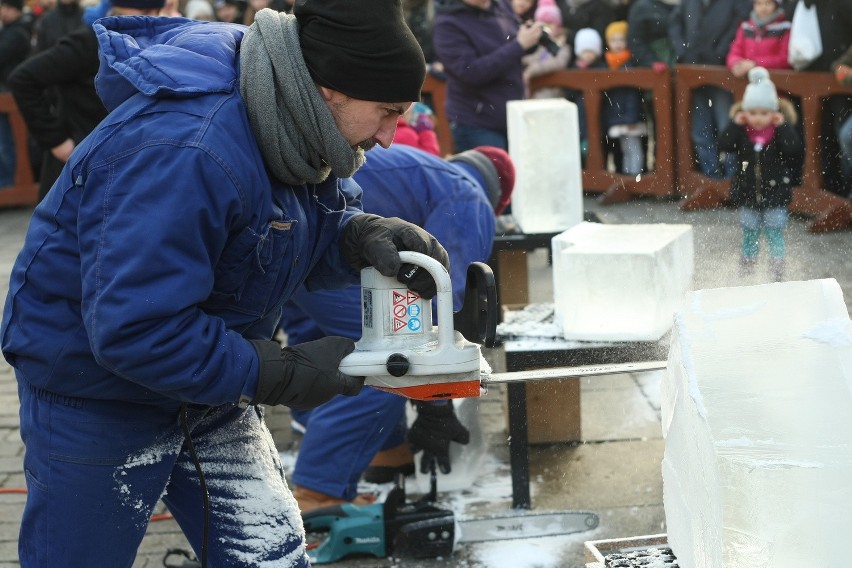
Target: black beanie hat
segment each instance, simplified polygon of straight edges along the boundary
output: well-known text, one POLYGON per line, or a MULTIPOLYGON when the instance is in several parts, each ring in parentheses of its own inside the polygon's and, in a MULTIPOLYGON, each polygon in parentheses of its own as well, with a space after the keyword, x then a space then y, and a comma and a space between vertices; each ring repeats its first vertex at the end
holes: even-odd
POLYGON ((165 4, 165 0, 111 0, 111 6, 119 8, 130 8, 142 10, 161 10, 165 4))
POLYGON ((418 101, 425 76, 425 62, 422 50, 404 20, 400 0, 296 0, 293 10, 299 25, 300 42, 305 62, 314 80, 319 84, 356 99, 381 102, 399 102, 418 101))
POLYGON ((23 10, 24 0, 0 0, 0 5, 7 5, 11 7, 15 8, 19 10, 23 10))

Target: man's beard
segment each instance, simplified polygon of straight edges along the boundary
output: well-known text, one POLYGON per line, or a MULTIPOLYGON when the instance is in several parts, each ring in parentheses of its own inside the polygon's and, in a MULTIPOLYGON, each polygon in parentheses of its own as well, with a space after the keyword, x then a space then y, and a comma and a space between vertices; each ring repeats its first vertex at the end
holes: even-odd
POLYGON ((353 148, 356 149, 360 149, 364 151, 364 152, 368 151, 374 147, 378 142, 373 138, 357 143, 353 148))

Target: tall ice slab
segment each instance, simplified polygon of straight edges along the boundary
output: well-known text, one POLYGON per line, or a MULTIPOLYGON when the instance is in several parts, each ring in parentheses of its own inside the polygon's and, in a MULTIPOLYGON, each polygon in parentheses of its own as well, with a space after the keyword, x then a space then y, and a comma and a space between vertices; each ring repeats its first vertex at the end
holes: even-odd
POLYGON ((512 213, 521 230, 527 234, 558 233, 583 221, 582 177, 577 106, 564 99, 535 99, 529 100, 510 101, 507 105, 507 128, 510 154, 516 168, 516 182, 512 197, 512 213))
POLYGON ((690 287, 694 271, 693 231, 690 224, 653 224, 617 225, 583 222, 552 238, 553 277, 555 320, 562 328, 565 339, 599 341, 657 341, 671 329, 674 314, 690 287))
POLYGON ((852 327, 839 285, 832 279, 705 290, 689 293, 684 309, 676 315, 667 370, 661 389, 662 424, 665 446, 662 468, 668 540, 682 568, 845 568, 852 565, 849 541, 852 530, 852 327))

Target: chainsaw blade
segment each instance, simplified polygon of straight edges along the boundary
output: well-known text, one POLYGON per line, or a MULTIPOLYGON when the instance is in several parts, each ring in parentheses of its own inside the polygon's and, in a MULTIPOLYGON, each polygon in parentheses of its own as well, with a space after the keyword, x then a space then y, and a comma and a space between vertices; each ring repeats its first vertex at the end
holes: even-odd
POLYGON ((652 361, 605 364, 537 369, 531 370, 495 373, 482 375, 481 381, 483 385, 505 383, 525 382, 609 375, 614 374, 635 373, 666 369, 668 361, 652 361))
POLYGON ((596 528, 600 522, 596 513, 579 511, 570 512, 530 513, 515 513, 503 516, 492 516, 463 519, 457 519, 458 528, 457 543, 468 543, 565 535, 590 530, 596 528))

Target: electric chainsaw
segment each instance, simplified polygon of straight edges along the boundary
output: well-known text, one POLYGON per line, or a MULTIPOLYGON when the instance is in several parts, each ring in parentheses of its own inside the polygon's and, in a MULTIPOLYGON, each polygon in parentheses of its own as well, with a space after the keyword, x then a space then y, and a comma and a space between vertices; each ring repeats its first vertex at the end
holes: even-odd
POLYGON ((417 559, 450 557, 456 544, 512 539, 564 535, 593 529, 598 526, 599 518, 595 513, 578 511, 533 513, 516 511, 502 515, 471 518, 457 518, 452 511, 436 505, 436 474, 433 468, 430 493, 413 502, 406 501, 404 480, 400 479, 383 503, 364 506, 345 504, 316 509, 302 515, 307 541, 307 552, 312 564, 327 564, 352 555, 417 559))
POLYGON ((486 264, 475 262, 468 267, 463 306, 459 312, 453 313, 451 281, 448 272, 441 263, 424 254, 403 250, 400 255, 402 262, 427 270, 437 284, 437 324, 433 325, 432 302, 407 289, 396 278, 383 276, 371 266, 361 270, 362 300, 362 337, 356 344, 355 351, 341 361, 340 371, 349 375, 366 377, 365 385, 418 400, 432 400, 477 397, 487 392, 487 385, 492 384, 583 377, 664 369, 666 361, 605 364, 503 373, 492 373, 481 354, 481 346, 491 347, 495 345, 499 309, 494 274, 486 264))

